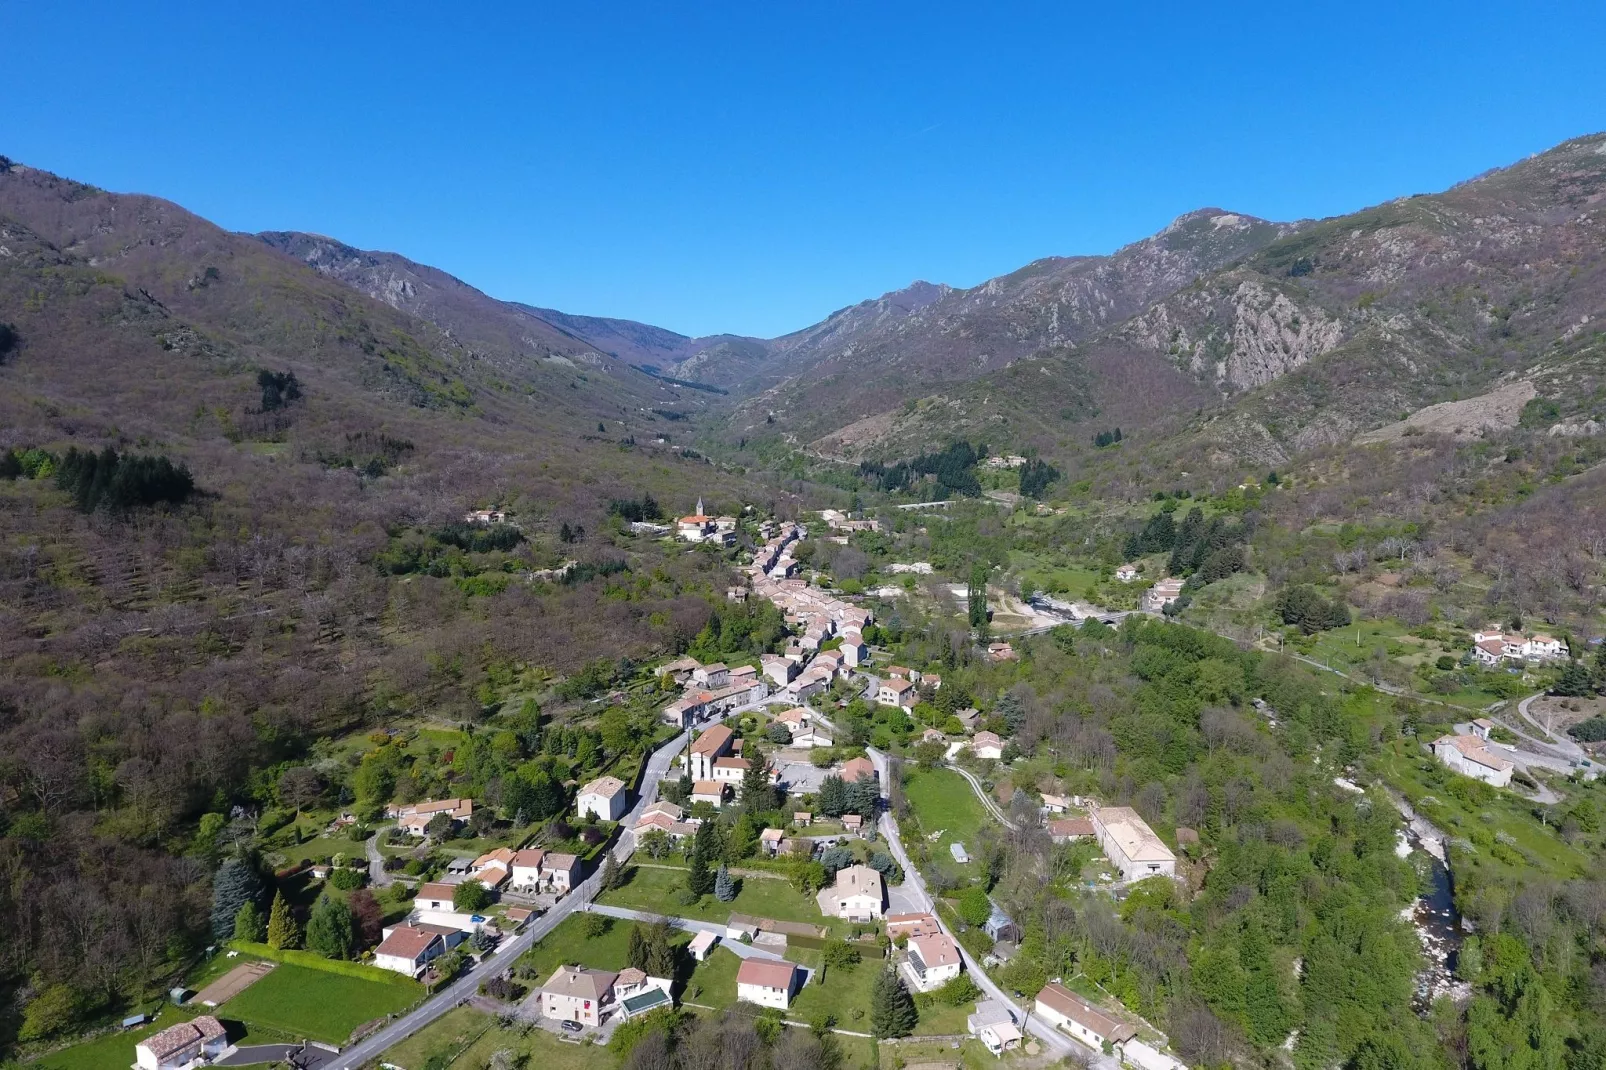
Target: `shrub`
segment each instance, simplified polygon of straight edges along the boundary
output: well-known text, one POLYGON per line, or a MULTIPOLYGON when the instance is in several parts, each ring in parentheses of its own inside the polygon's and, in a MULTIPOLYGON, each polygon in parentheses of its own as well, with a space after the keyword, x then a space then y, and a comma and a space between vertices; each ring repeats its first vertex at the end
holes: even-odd
POLYGON ((354 890, 362 886, 366 881, 366 874, 361 870, 349 868, 338 868, 331 871, 329 878, 330 885, 339 890, 346 891, 354 890))

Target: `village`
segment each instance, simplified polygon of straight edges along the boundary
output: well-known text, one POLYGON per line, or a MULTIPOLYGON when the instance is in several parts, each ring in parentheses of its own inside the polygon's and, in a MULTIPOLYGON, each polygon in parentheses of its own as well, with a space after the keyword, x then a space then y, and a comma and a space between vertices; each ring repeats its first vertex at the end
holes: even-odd
MULTIPOLYGON (((992 1057, 1074 1050, 1103 1067, 1184 1070, 1164 1038, 1106 992, 1054 977, 1029 997, 1007 992, 991 974, 1015 956, 1021 930, 990 897, 966 917, 931 894, 888 805, 902 756, 872 746, 844 747, 836 719, 852 699, 909 718, 941 697, 941 668, 898 666, 865 638, 877 621, 862 599, 823 586, 793 551, 809 536, 800 522, 765 520, 726 602, 764 601, 779 611, 789 633, 779 650, 736 664, 677 656, 650 669, 666 699, 656 713, 667 734, 634 776, 600 775, 575 785, 567 821, 602 835, 598 850, 559 850, 524 842, 456 856, 409 887, 405 915, 387 924, 364 963, 422 986, 432 1002, 459 992, 511 1002, 512 1014, 563 1041, 604 1041, 622 1024, 667 1007, 748 1004, 800 1024, 824 1019, 851 1036, 860 1028, 872 966, 843 981, 860 959, 883 960, 922 1009, 915 1034, 960 1029, 992 1057), (697 867, 702 837, 731 808, 748 820, 760 784, 784 820, 752 829, 756 850, 736 867, 720 862, 712 894, 686 899, 681 878, 697 867), (820 876, 791 899, 786 875, 813 866, 820 876), (649 959, 634 949, 655 926, 666 951, 649 959), (630 950, 607 933, 629 933, 630 950)), ((964 706, 907 738, 940 758, 921 783, 943 777, 998 828, 1038 827, 1057 845, 1084 843, 1102 859, 1087 886, 1120 897, 1142 880, 1181 880, 1177 855, 1136 811, 1042 785, 1013 783, 1007 768, 1017 753, 999 717, 964 706)), ((227 1043, 216 1017, 204 1014, 154 1033, 137 1045, 135 1065, 145 1070, 186 1070, 204 1064, 241 1065, 254 1051, 227 1043)), ((450 848, 477 823, 475 799, 465 797, 392 804, 384 812, 394 844, 450 848)), ((1481 717, 1427 746, 1448 769, 1502 789, 1516 764, 1494 750, 1495 722, 1481 717)), ((742 521, 706 515, 700 500, 694 513, 667 525, 632 525, 638 534, 729 550, 737 544, 742 521)), ((1470 657, 1495 664, 1537 663, 1566 656, 1551 637, 1498 634, 1475 632, 1470 657)), ((232 969, 191 997, 191 1006, 220 1007, 281 967, 252 960, 232 969)), ((303 1041, 300 1050, 312 1063, 357 1066, 403 1032, 385 1025, 343 1052, 327 1042, 303 1041)), ((940 865, 965 884, 977 841, 941 828, 920 834, 919 857, 946 846, 940 865)), ((1164 576, 1141 593, 1139 612, 1159 616, 1183 594, 1183 580, 1164 576)), ((877 522, 826 509, 818 520, 831 539, 876 528, 877 522)), ((1123 614, 1044 598, 1050 609, 1072 620, 1118 621, 1123 614)), ((1009 641, 991 641, 982 653, 995 664, 1018 657, 1009 641)), ((375 885, 408 879, 386 872, 369 847, 375 885)), ((1137 583, 1143 569, 1131 563, 1114 571, 1118 583, 1137 583)), ((889 567, 889 573, 930 574, 930 566, 917 562, 889 567)), ((1179 846, 1197 842, 1196 831, 1178 827, 1170 836, 1179 846)), ((332 867, 314 865, 307 875, 327 881, 332 867)), ((498 515, 473 513, 473 523, 500 523, 498 515)))

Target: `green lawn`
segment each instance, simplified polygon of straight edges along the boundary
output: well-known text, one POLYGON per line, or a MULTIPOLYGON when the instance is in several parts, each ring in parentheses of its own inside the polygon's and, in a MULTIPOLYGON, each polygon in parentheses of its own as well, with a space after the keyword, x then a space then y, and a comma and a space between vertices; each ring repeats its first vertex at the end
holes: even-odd
MULTIPOLYGON (((533 968, 537 976, 536 984, 542 983, 561 964, 579 964, 598 969, 619 970, 628 965, 629 936, 636 923, 622 919, 606 918, 609 928, 602 936, 588 939, 582 933, 585 915, 577 913, 567 917, 549 934, 526 951, 519 961, 519 965, 533 968)), ((677 930, 671 937, 672 944, 688 943, 692 934, 677 930)))
MULTIPOLYGON (((56 1051, 28 1065, 39 1070, 128 1070, 134 1060, 134 1045, 147 1037, 179 1022, 188 1020, 208 1009, 200 1006, 180 1008, 165 1006, 156 1022, 124 1032, 118 1031, 56 1051)), ((267 1043, 292 1040, 290 1036, 259 1027, 253 1028, 223 1015, 223 1020, 234 1043, 267 1043)))
POLYGON ((706 961, 698 965, 679 996, 681 1002, 719 1008, 736 1002, 736 976, 741 960, 721 944, 715 948, 706 961))
POLYGON ((463 1007, 452 1010, 422 1030, 385 1052, 381 1061, 409 1070, 419 1070, 435 1053, 460 1053, 497 1024, 492 1015, 474 1009, 463 1007))
POLYGON ((963 843, 972 858, 977 854, 977 832, 991 818, 965 779, 950 769, 915 771, 905 786, 906 799, 919 820, 923 843, 930 856, 929 868, 961 877, 977 876, 976 863, 962 865, 954 861, 949 845, 955 842, 963 843), (940 830, 941 834, 935 841, 928 837, 940 830))
POLYGON ((625 869, 625 885, 599 896, 599 903, 669 915, 724 923, 733 912, 783 921, 829 926, 833 921, 822 916, 815 900, 796 891, 788 881, 763 878, 746 878, 741 881, 739 895, 732 903, 722 903, 709 894, 693 905, 682 905, 677 898, 684 887, 683 871, 630 866, 625 869))
POLYGON ((414 984, 391 984, 349 977, 314 969, 282 964, 218 1010, 219 1016, 336 1044, 344 1044, 354 1030, 362 1024, 409 1007, 423 995, 423 988, 414 984))
MULTIPOLYGON (((835 1016, 838 1027, 859 1032, 868 1032, 872 985, 882 962, 870 957, 851 970, 827 970, 824 981, 818 981, 818 971, 797 995, 787 1015, 794 1020, 810 1022, 826 1014, 835 1016)), ((821 952, 788 948, 787 957, 815 971, 821 969, 821 952)))

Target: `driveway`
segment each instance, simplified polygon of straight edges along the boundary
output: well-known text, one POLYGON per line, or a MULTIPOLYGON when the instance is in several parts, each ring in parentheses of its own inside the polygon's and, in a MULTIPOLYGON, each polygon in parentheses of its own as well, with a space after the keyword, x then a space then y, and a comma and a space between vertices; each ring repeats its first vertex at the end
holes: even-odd
POLYGON ((336 1053, 313 1045, 291 1044, 271 1044, 238 1047, 231 1054, 211 1064, 217 1066, 245 1066, 278 1063, 287 1063, 302 1070, 318 1070, 338 1057, 336 1053))
POLYGON ((666 920, 675 928, 691 932, 712 932, 721 937, 721 944, 743 959, 781 960, 784 956, 777 952, 759 946, 746 944, 740 941, 728 941, 724 939, 725 925, 718 923, 667 915, 659 915, 644 911, 593 903, 586 908, 589 912, 620 919, 652 923, 661 919, 666 920))
POLYGON ((379 848, 380 837, 383 830, 376 830, 365 842, 365 853, 369 863, 369 873, 370 883, 376 888, 382 888, 387 887, 393 883, 393 877, 384 868, 385 859, 379 848))

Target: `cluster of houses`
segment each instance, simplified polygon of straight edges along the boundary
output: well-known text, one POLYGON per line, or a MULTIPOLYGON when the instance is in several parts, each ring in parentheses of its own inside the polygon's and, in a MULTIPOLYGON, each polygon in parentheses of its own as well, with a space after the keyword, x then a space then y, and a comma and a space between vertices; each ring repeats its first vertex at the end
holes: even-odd
MULTIPOLYGON (((374 949, 374 966, 416 978, 422 974, 433 960, 462 943, 490 921, 487 917, 459 912, 453 903, 459 884, 473 879, 494 892, 510 890, 526 894, 565 895, 580 882, 582 865, 578 855, 534 849, 497 848, 472 860, 460 859, 449 865, 445 879, 422 884, 414 895, 413 908, 404 922, 383 929, 381 943, 374 949)), ((514 906, 505 912, 505 921, 517 927, 532 915, 531 910, 514 906)))
POLYGON ((1512 662, 1546 662, 1566 659, 1569 655, 1567 645, 1560 640, 1545 634, 1526 636, 1485 629, 1473 633, 1473 655, 1478 662, 1486 666, 1493 667, 1512 662))
POLYGON ((833 509, 826 509, 821 511, 821 518, 832 531, 847 532, 867 531, 875 532, 880 530, 880 522, 874 519, 852 519, 844 512, 833 509))

